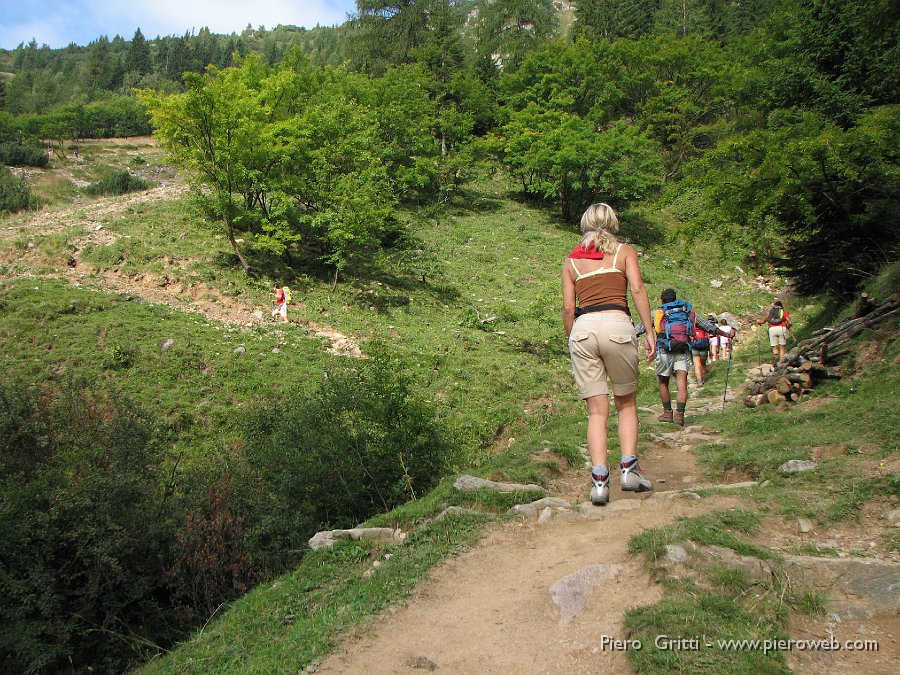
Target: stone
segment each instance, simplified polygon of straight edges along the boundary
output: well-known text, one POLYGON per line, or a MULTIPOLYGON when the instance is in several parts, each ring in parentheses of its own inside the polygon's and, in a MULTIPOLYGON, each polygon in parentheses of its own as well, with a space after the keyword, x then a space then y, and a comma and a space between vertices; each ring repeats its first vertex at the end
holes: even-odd
POLYGON ((244 346, 239 346, 233 350, 233 353, 238 355, 243 354, 247 351, 246 350, 244 346))
POLYGON ((529 517, 537 515, 538 511, 550 507, 554 507, 567 509, 571 509, 572 505, 567 501, 561 498, 553 497, 546 497, 527 504, 522 504, 516 505, 509 509, 507 513, 511 515, 519 515, 529 517))
POLYGON ((889 523, 896 526, 900 524, 900 509, 894 509, 887 513, 887 519, 889 523))
POLYGON ((478 511, 457 506, 448 506, 439 514, 434 518, 433 522, 438 522, 450 516, 471 515, 479 515, 478 511))
POLYGON ((454 482, 454 489, 463 492, 471 492, 483 489, 501 492, 532 491, 536 491, 545 492, 544 488, 534 484, 519 484, 496 482, 468 475, 462 475, 454 482))
POLYGON ((277 347, 276 347, 272 349, 272 353, 275 354, 279 354, 281 350, 277 347))
POLYGON ((400 529, 386 528, 356 528, 350 529, 322 531, 318 532, 309 539, 308 544, 312 550, 331 547, 337 540, 347 538, 354 540, 375 539, 396 543, 402 542, 406 535, 400 529))
POLYGON ((251 314, 253 317, 259 320, 263 320, 264 316, 262 310, 254 310, 251 314))
POLYGON ((618 577, 622 569, 622 565, 610 564, 597 564, 579 570, 556 581, 551 585, 549 590, 552 602, 560 609, 560 623, 564 625, 568 623, 581 612, 591 595, 595 586, 612 581, 618 577))
POLYGON ((723 284, 724 283, 720 280, 714 279, 709 282, 711 287, 716 288, 721 288, 723 284))
POLYGON ((434 662, 424 656, 418 656, 414 657, 411 657, 407 660, 405 665, 410 668, 418 670, 424 670, 433 671, 437 670, 439 666, 434 662))
POLYGON ((637 499, 622 499, 611 502, 607 507, 606 510, 612 512, 627 511, 636 510, 641 508, 641 500, 637 499))
POLYGON ((688 554, 682 546, 670 544, 665 546, 665 560, 671 563, 678 564, 685 564, 688 560, 688 554))
POLYGON ((806 460, 792 459, 782 464, 778 469, 779 473, 787 474, 814 470, 818 467, 814 461, 806 460))
POLYGON ((694 476, 685 476, 683 477, 682 478, 682 483, 687 484, 693 483, 696 480, 694 476))
POLYGON ((832 592, 838 588, 845 597, 841 601, 835 600, 829 603, 829 609, 846 618, 865 619, 881 612, 892 612, 896 610, 900 596, 900 563, 872 558, 849 557, 845 558, 832 558, 801 556, 785 556, 785 572, 805 581, 818 589, 829 591, 832 598, 840 597, 832 592))
POLYGON ((768 562, 752 556, 746 556, 738 554, 732 549, 715 545, 711 545, 706 548, 712 561, 717 564, 722 564, 742 570, 750 579, 759 580, 770 580, 773 575, 773 568, 768 562))
POLYGON ((553 516, 554 512, 551 507, 545 507, 541 512, 538 518, 538 524, 543 525, 547 523, 553 516))
POLYGON ((172 347, 175 343, 175 339, 169 338, 161 345, 160 350, 162 351, 166 351, 172 347))
POLYGON ((810 532, 815 528, 812 522, 805 518, 798 518, 798 529, 801 534, 805 534, 810 532))

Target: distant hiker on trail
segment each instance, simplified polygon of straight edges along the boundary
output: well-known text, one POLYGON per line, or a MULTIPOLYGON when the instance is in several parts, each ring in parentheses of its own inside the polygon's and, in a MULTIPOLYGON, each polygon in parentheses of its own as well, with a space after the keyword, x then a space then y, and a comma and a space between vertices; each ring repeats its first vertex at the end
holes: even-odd
POLYGON ((588 410, 587 442, 592 465, 592 487, 590 495, 592 503, 599 505, 608 503, 610 493, 607 463, 608 446, 607 425, 609 414, 609 378, 618 415, 618 434, 621 450, 620 472, 621 488, 625 491, 647 491, 653 489, 652 483, 643 477, 637 459, 638 424, 636 393, 638 382, 638 344, 627 303, 626 292, 630 288, 631 297, 644 324, 651 327, 645 338, 647 359, 652 361, 656 348, 656 337, 651 325, 649 299, 643 283, 636 252, 630 245, 619 243, 615 235, 620 224, 614 210, 606 203, 596 203, 588 207, 581 219, 582 240, 564 261, 562 270, 563 324, 567 335, 574 378, 588 410))
POLYGON ((769 309, 767 315, 759 324, 768 324, 768 331, 773 354, 773 365, 776 365, 785 359, 788 331, 792 325, 792 321, 780 300, 776 298, 769 309))
MULTIPOLYGON (((707 365, 711 349, 712 341, 716 339, 716 336, 703 328, 699 326, 695 326, 694 333, 690 346, 692 355, 695 375, 698 386, 702 386, 705 381, 707 373, 707 365)), ((715 314, 708 314, 708 321, 717 321, 715 314)))
POLYGON ((287 306, 291 300, 291 291, 286 287, 280 288, 276 286, 273 286, 273 291, 275 307, 271 313, 272 318, 280 317, 280 321, 288 324, 287 311, 287 306))
POLYGON ((674 289, 668 288, 662 292, 660 299, 662 304, 654 311, 653 324, 657 337, 656 372, 663 412, 658 420, 662 422, 673 422, 683 427, 688 395, 687 382, 688 370, 691 364, 691 343, 694 338, 697 325, 711 335, 721 335, 722 331, 716 323, 702 318, 698 318, 688 302, 678 298, 674 289), (669 380, 674 373, 676 380, 676 407, 673 412, 669 385, 669 380))
POLYGON ((731 358, 731 354, 733 343, 734 330, 724 318, 719 318, 718 323, 720 332, 717 337, 720 355, 722 360, 727 360, 731 358))

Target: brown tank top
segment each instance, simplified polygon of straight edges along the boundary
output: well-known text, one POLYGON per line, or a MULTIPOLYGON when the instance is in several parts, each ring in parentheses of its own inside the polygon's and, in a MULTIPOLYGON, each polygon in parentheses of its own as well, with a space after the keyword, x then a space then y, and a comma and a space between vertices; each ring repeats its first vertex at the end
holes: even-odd
POLYGON ((569 259, 576 276, 574 284, 579 307, 606 305, 617 305, 627 308, 627 280, 624 270, 617 269, 617 260, 621 244, 619 244, 611 267, 598 269, 584 274, 580 273, 573 259, 569 259))

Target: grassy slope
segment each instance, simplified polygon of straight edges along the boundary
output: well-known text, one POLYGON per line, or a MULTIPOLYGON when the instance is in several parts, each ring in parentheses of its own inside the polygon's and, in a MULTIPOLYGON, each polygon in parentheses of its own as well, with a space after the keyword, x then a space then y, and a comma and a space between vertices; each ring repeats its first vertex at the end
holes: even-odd
MULTIPOLYGON (((584 418, 571 381, 559 319, 559 270, 561 259, 577 239, 573 229, 557 222, 552 214, 511 199, 504 181, 496 179, 480 184, 465 210, 409 214, 410 227, 431 252, 429 262, 408 266, 408 258, 392 253, 346 275, 334 289, 324 275, 289 276, 287 270, 270 270, 270 276, 247 281, 230 262, 226 243, 213 227, 202 225, 188 202, 142 205, 106 220, 104 227, 121 239, 83 251, 83 262, 124 274, 159 273, 184 284, 202 282, 249 306, 266 307, 271 282, 289 279, 301 304, 293 312, 294 319, 312 319, 361 338, 366 352, 379 340, 408 364, 422 397, 432 402, 467 450, 465 465, 495 478, 544 481, 555 464, 576 461, 575 447, 583 441, 584 418), (549 441, 556 458, 540 466, 529 457, 549 441)), ((314 387, 323 372, 353 360, 332 357, 299 326, 232 329, 192 315, 93 290, 44 279, 4 282, 0 288, 0 368, 31 383, 72 373, 123 390, 148 407, 175 420, 183 431, 177 451, 186 456, 183 467, 228 453, 234 407, 284 394, 294 385, 314 387), (237 343, 248 347, 242 357, 231 353, 237 343), (162 353, 160 344, 173 337, 176 345, 162 353)), ((412 566, 382 582, 360 582, 360 564, 384 552, 353 544, 308 557, 296 572, 260 587, 173 655, 155 665, 161 669, 270 671, 276 662, 295 670, 326 649, 334 632, 403 594, 427 566, 471 540, 469 526, 423 529, 421 545, 400 547, 412 566), (290 588, 327 589, 354 596, 297 597, 290 588), (302 628, 298 614, 283 616, 284 604, 304 603, 302 628), (310 581, 325 569, 327 580, 310 581), (228 645, 243 645, 236 654, 228 645)), ((698 262, 685 261, 687 247, 665 243, 663 216, 649 212, 623 213, 624 231, 643 251, 642 264, 652 295, 672 284, 702 311, 748 312, 769 300, 764 294, 734 282, 734 266, 721 260, 714 245, 700 242, 693 247, 698 262), (722 290, 710 288, 710 277, 726 280, 722 290)), ((769 476, 782 455, 762 452, 780 437, 781 418, 767 410, 737 411, 710 420, 743 437, 730 453, 704 455, 712 469, 742 468, 769 476), (757 463, 734 465, 732 457, 749 457, 757 463)), ((24 217, 10 219, 0 247, 26 251, 32 245, 51 261, 65 260, 81 228, 45 236, 23 227, 24 217)), ((458 500, 445 481, 434 493, 376 520, 380 524, 413 524, 458 500)), ((823 412, 798 413, 807 449, 818 442, 823 412)), ((641 406, 657 400, 651 370, 642 368, 641 406)), ((873 419, 880 426, 889 405, 879 391, 873 419)), ((804 484, 804 479, 772 482, 773 491, 804 484)), ((718 367, 709 387, 721 387, 725 372, 718 367)), ((753 343, 738 356, 748 362, 756 359, 753 343)), ((16 263, 7 263, 0 273, 23 272, 16 263)), ((481 506, 505 507, 479 495, 481 506)), ((851 384, 841 384, 835 390, 850 395, 851 384)), ((793 312, 801 318, 816 309, 793 312)), ((849 407, 835 406, 850 417, 849 407)))

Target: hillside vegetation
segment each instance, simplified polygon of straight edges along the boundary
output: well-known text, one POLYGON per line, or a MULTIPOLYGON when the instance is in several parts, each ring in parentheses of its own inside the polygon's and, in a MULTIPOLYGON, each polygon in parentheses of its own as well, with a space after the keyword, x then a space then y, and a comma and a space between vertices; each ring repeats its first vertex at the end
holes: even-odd
MULTIPOLYGON (((899 235, 897 15, 887 2, 678 3, 581 1, 561 8, 547 0, 360 2, 351 22, 337 28, 252 30, 241 35, 114 39, 54 51, 31 44, 0 55, 0 141, 0 441, 0 589, 9 600, 1 609, 0 669, 13 671, 122 670, 147 662, 193 634, 191 641, 149 668, 175 672, 299 670, 330 649, 337 633, 409 592, 431 566, 474 541, 483 521, 532 495, 458 494, 450 485, 460 471, 547 486, 579 464, 585 414, 572 382, 560 317, 559 262, 578 240, 577 220, 586 204, 609 200, 621 214, 623 238, 636 246, 652 300, 670 285, 703 313, 728 311, 746 323, 735 372, 766 357, 748 322, 784 290, 800 337, 850 312, 846 302, 865 287, 880 298, 895 291, 899 235), (401 527, 411 535, 394 549, 353 542, 310 554, 306 542, 314 532, 363 522, 401 527), (268 319, 274 284, 294 290, 288 325, 268 319), (476 506, 485 514, 432 523, 431 518, 448 505, 476 506), (361 579, 362 571, 387 551, 394 557, 386 573, 361 579)), ((827 523, 856 518, 897 498, 890 393, 896 390, 896 341, 887 331, 871 364, 844 364, 856 374, 816 393, 822 402, 788 410, 731 410, 703 423, 721 428, 734 443, 697 452, 710 475, 769 479, 760 513, 737 523, 749 532, 756 518, 803 515, 827 523), (778 464, 838 441, 848 450, 811 479, 778 476, 778 464)), ((657 402, 653 372, 641 372, 640 406, 657 402)), ((777 605, 764 625, 783 628, 788 605, 777 605)), ((725 369, 715 369, 708 387, 725 386, 725 369)), ((884 536, 881 548, 897 551, 896 537, 884 536)))

